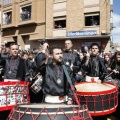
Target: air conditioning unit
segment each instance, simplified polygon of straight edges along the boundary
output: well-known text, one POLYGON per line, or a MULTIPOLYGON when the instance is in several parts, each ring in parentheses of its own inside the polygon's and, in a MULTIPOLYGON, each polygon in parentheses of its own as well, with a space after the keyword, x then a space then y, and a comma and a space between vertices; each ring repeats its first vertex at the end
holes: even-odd
POLYGON ((106 30, 102 30, 101 33, 101 35, 106 35, 106 33, 107 35, 106 30))

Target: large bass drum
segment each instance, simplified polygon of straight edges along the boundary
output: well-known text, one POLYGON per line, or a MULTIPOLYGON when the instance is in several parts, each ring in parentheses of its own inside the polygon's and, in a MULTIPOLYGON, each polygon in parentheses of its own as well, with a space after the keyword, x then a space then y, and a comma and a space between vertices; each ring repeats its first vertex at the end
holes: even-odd
POLYGON ((29 103, 29 94, 28 83, 26 82, 0 82, 0 111, 9 110, 11 110, 14 106, 14 105, 26 103, 29 103))
POLYGON ((24 105, 16 106, 11 112, 8 118, 8 120, 92 120, 91 116, 90 115, 86 106, 87 105, 81 106, 73 105, 57 104, 27 104, 29 105, 24 105))
POLYGON ((86 104, 90 113, 91 113, 91 116, 100 116, 109 114, 113 113, 116 109, 118 105, 118 89, 115 85, 111 83, 106 83, 108 82, 100 84, 99 84, 91 82, 92 83, 88 82, 83 82, 76 84, 77 94, 80 101, 80 104, 86 104))

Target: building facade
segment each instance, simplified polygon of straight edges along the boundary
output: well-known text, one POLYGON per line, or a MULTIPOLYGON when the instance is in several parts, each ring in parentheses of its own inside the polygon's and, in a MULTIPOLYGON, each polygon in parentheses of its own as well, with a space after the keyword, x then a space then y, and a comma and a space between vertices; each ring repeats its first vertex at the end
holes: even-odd
POLYGON ((23 49, 29 49, 33 48, 38 47, 38 40, 40 40, 45 39, 50 45, 57 44, 62 45, 60 46, 64 47, 64 40, 69 39, 73 40, 73 48, 76 49, 82 48, 83 49, 85 45, 89 46, 92 42, 97 42, 101 47, 101 49, 105 49, 105 52, 109 52, 110 46, 110 40, 112 25, 112 17, 111 19, 113 1, 111 0, 73 0, 19 0, 3 0, 2 9, 2 40, 12 41, 16 41, 19 45, 20 44, 23 49), (7 17, 10 18, 6 20, 7 17))
POLYGON ((110 38, 111 34, 110 34, 112 27, 112 20, 111 16, 112 10, 113 1, 107 0, 74 0, 74 3, 73 0, 49 0, 47 1, 46 2, 46 40, 48 40, 50 44, 56 44, 58 43, 64 46, 64 42, 61 41, 63 40, 70 39, 72 40, 74 45, 74 49, 84 48, 84 46, 88 46, 93 42, 97 42, 101 47, 101 49, 105 49, 105 52, 109 52, 110 46, 110 38))
POLYGON ((35 48, 39 46, 38 41, 38 40, 46 38, 45 37, 45 0, 3 0, 2 7, 2 27, 1 25, 2 31, 2 41, 6 41, 5 40, 9 42, 17 42, 21 47, 21 49, 30 49, 35 48))

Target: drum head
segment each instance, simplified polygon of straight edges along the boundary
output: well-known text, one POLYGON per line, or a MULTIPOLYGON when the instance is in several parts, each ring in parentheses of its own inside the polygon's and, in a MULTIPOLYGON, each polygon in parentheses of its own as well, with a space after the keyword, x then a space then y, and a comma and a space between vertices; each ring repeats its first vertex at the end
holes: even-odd
POLYGON ((115 88, 115 87, 117 87, 112 84, 105 83, 101 84, 93 83, 80 83, 76 85, 76 87, 77 91, 84 92, 99 92, 108 90, 108 91, 115 88))

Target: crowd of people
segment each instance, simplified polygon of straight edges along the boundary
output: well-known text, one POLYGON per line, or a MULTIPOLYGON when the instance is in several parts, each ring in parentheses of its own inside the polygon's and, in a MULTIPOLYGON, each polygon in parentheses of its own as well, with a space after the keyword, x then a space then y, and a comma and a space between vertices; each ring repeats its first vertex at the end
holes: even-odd
MULTIPOLYGON (((81 51, 73 50, 73 44, 71 40, 65 40, 65 47, 64 49, 57 45, 49 46, 49 44, 45 41, 40 41, 40 47, 41 48, 32 50, 26 51, 19 50, 19 46, 15 43, 11 44, 8 51, 7 49, 6 51, 5 44, 1 43, 0 65, 0 78, 1 82, 4 81, 10 80, 15 81, 25 81, 30 83, 30 88, 31 88, 32 83, 33 84, 35 80, 33 79, 39 72, 43 78, 43 80, 41 84, 40 85, 42 89, 36 94, 30 89, 30 100, 31 103, 38 103, 42 102, 49 103, 62 103, 73 104, 74 98, 73 93, 75 92, 71 90, 71 87, 64 71, 64 66, 63 68, 64 65, 71 79, 72 84, 74 87, 77 82, 83 82, 87 81, 88 82, 93 78, 96 83, 100 84, 105 81, 112 82, 113 82, 117 85, 119 89, 118 92, 120 92, 120 51, 116 51, 113 56, 109 53, 100 54, 100 46, 96 43, 92 43, 90 47, 90 48, 85 49, 85 51, 83 54, 81 51)), ((120 104, 120 93, 119 95, 118 102, 118 106, 117 110, 115 114, 119 116, 120 104)), ((37 90, 37 86, 35 89, 37 90)))

